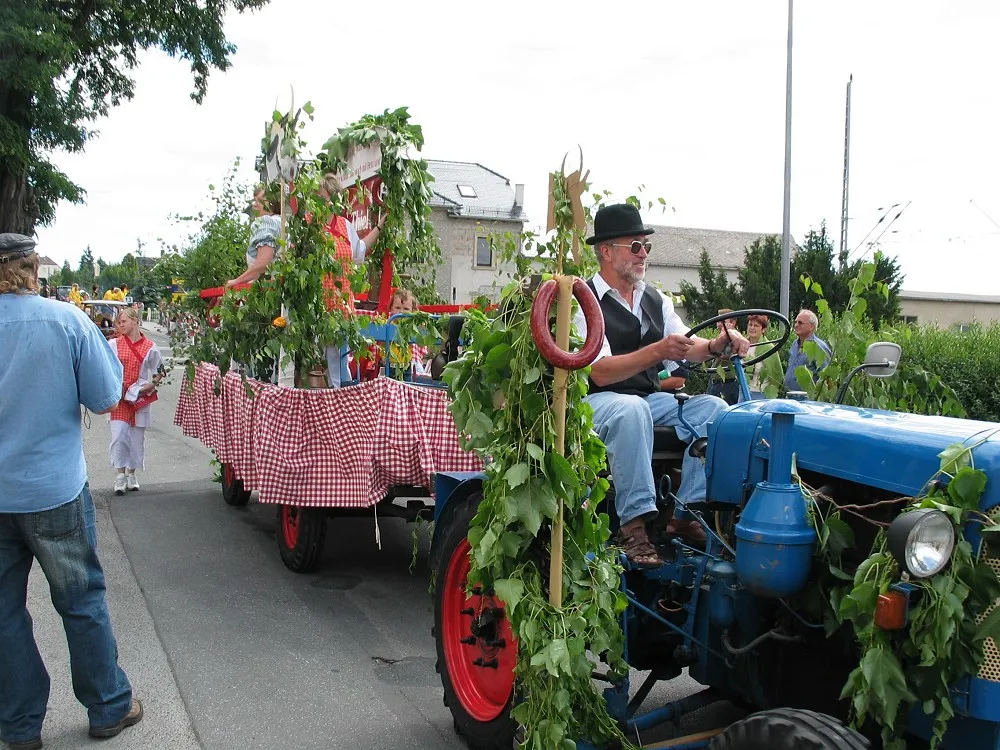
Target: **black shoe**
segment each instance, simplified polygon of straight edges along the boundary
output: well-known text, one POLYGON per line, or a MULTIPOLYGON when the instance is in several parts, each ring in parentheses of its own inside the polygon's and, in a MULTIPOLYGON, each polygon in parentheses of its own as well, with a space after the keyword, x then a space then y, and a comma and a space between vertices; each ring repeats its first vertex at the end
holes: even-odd
POLYGON ((6 743, 11 750, 39 750, 44 746, 40 737, 32 740, 17 742, 8 742, 6 743))
POLYGON ((115 737, 119 734, 126 728, 134 725, 143 719, 143 708, 139 699, 133 698, 130 710, 118 724, 104 728, 90 727, 89 734, 92 738, 103 739, 115 737))

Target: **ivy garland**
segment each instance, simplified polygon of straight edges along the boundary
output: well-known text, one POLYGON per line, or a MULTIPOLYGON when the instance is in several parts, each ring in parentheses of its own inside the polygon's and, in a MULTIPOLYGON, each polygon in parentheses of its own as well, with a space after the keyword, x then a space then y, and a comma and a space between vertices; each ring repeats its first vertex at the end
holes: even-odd
MULTIPOLYGON (((619 590, 621 570, 616 551, 609 546, 609 516, 596 510, 609 485, 601 475, 606 465, 606 450, 593 430, 592 411, 585 401, 588 370, 569 372, 564 458, 552 452, 556 433, 550 406, 553 394, 553 370, 539 355, 530 331, 529 314, 533 293, 530 285, 514 281, 502 291, 499 314, 491 319, 478 310, 469 310, 462 337, 471 342, 460 359, 444 370, 452 400, 450 408, 466 449, 477 451, 487 461, 483 498, 469 530, 471 565, 469 583, 493 588, 503 602, 519 647, 516 671, 517 696, 511 717, 523 728, 522 747, 543 750, 575 748, 575 738, 629 744, 611 717, 591 678, 595 668, 587 653, 602 658, 613 675, 627 675, 620 618, 627 601, 619 590), (551 522, 557 512, 557 497, 564 502, 564 595, 561 609, 550 604, 547 587, 551 522)), ((556 196, 557 231, 549 243, 536 246, 539 262, 544 265, 569 248, 574 231, 571 211, 560 210, 569 198, 557 175, 556 196)), ((566 260, 564 271, 583 273, 566 260)))
MULTIPOLYGON (((340 130, 324 144, 319 160, 323 168, 337 172, 346 168, 348 151, 352 148, 379 141, 382 159, 380 174, 384 192, 384 203, 389 209, 378 247, 369 257, 369 263, 380 267, 385 250, 392 252, 396 274, 411 270, 423 271, 441 264, 441 254, 430 218, 433 176, 429 172, 426 160, 414 158, 414 154, 423 147, 424 139, 421 127, 410 122, 410 114, 405 106, 391 112, 387 110, 380 115, 367 115, 340 130)), ((363 196, 363 201, 370 201, 373 196, 363 196)))
POLYGON ((1000 531, 1000 525, 978 509, 988 479, 984 472, 973 467, 973 446, 957 444, 940 453, 941 471, 927 483, 924 493, 906 500, 903 513, 926 507, 944 511, 952 521, 958 542, 947 569, 928 579, 911 579, 908 583, 916 589, 905 630, 887 631, 875 625, 877 599, 904 577, 899 565, 888 550, 884 524, 865 515, 865 506, 839 506, 830 499, 803 485, 819 538, 817 553, 824 563, 814 584, 829 606, 825 613, 828 635, 844 624, 851 630, 860 650, 859 665, 851 673, 840 697, 850 700, 855 726, 862 726, 869 718, 879 724, 885 750, 900 750, 906 747, 904 738, 911 706, 919 705, 926 715, 933 715, 931 750, 938 748, 955 713, 950 691, 964 676, 977 674, 984 659, 983 643, 988 636, 1000 642, 1000 609, 993 606, 1000 595, 1000 581, 984 558, 985 550, 976 553, 963 534, 969 524, 978 524, 985 539, 1000 531), (842 569, 843 552, 854 547, 854 533, 841 516, 846 512, 880 526, 870 554, 851 575, 842 569), (947 485, 938 480, 948 477, 947 485))
MULTIPOLYGON (((424 144, 420 126, 410 123, 406 108, 364 117, 324 144, 324 153, 314 162, 303 163, 300 156, 306 148, 300 132, 313 117, 313 107, 307 102, 294 117, 275 111, 271 119, 283 127, 281 156, 300 163, 294 182, 288 188, 285 216, 286 236, 265 274, 248 289, 226 292, 217 312, 221 325, 216 329, 205 326, 189 350, 189 376, 198 361, 216 361, 223 375, 234 361, 246 366, 249 375, 267 379, 281 356, 283 366, 293 363, 303 373, 325 367, 324 347, 346 345, 360 356, 368 356, 373 343, 360 333, 370 320, 347 314, 346 309, 327 311, 326 301, 333 292, 323 288, 323 277, 346 275, 355 293, 365 289, 365 266, 344 269, 333 253, 333 239, 325 229, 333 213, 344 213, 343 194, 328 201, 319 196, 318 189, 323 172, 344 168, 348 147, 380 140, 383 159, 381 177, 386 189, 382 201, 387 210, 387 221, 375 251, 369 256, 368 264, 380 264, 384 247, 393 250, 396 269, 437 263, 441 256, 430 220, 430 175, 425 161, 410 157, 424 144)), ((421 335, 425 340, 437 332, 433 326, 421 335)), ((268 188, 277 197, 278 184, 268 188)), ((266 153, 268 138, 261 143, 266 153)), ((429 318, 421 319, 426 330, 429 318)))

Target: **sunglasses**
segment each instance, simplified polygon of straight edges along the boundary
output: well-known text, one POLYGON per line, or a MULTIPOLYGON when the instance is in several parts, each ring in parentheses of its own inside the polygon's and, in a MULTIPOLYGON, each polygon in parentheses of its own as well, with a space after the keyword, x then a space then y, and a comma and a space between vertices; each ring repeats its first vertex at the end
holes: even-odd
POLYGON ((609 243, 614 247, 628 247, 633 255, 637 255, 644 249, 648 255, 651 251, 652 247, 651 241, 645 241, 645 242, 636 240, 629 244, 615 243, 609 243))

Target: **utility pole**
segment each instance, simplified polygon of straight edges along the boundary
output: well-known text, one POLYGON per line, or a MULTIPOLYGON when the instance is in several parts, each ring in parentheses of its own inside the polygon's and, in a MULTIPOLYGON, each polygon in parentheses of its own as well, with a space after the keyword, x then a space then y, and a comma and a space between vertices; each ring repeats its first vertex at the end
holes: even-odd
POLYGON ((790 269, 790 208, 792 105, 792 54, 793 32, 793 0, 788 0, 786 91, 784 186, 783 211, 783 227, 781 251, 780 282, 780 311, 783 316, 789 316, 790 269))
POLYGON ((851 92, 853 75, 851 75, 847 84, 846 95, 845 136, 842 199, 841 230, 840 243, 839 266, 841 270, 846 266, 848 255, 847 241, 848 237, 848 209, 849 187, 849 157, 851 113, 851 92))

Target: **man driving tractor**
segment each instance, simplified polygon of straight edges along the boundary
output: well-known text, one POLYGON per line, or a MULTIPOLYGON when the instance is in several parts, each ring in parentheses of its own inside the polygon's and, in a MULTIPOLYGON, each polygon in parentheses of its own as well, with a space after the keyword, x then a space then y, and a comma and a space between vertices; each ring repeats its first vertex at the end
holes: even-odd
MULTIPOLYGON (((722 355, 730 346, 730 354, 744 356, 750 344, 736 329, 724 329, 712 340, 685 335, 688 328, 673 309, 672 300, 643 281, 651 244, 646 238, 655 231, 643 225, 638 209, 628 203, 604 206, 595 215, 594 234, 586 243, 594 247, 601 270, 588 283, 600 302, 606 331, 602 348, 591 368, 588 402, 594 408, 594 427, 607 448, 615 492, 615 506, 621 524, 617 540, 632 565, 654 568, 662 562, 648 535, 645 524, 656 517, 656 494, 651 464, 654 425, 675 427, 678 437, 687 443, 706 435, 708 425, 728 404, 716 396, 698 395, 684 406, 684 419, 698 432, 691 434, 678 418, 678 403, 673 394, 660 391, 658 371, 674 369, 680 361, 699 362, 722 355)), ((682 482, 676 495, 681 504, 703 501, 707 481, 701 460, 685 450, 682 468, 682 482)), ((704 529, 681 508, 676 508, 666 530, 699 542, 705 539, 704 529)), ((586 321, 579 310, 573 320, 578 334, 586 337, 586 321)))

